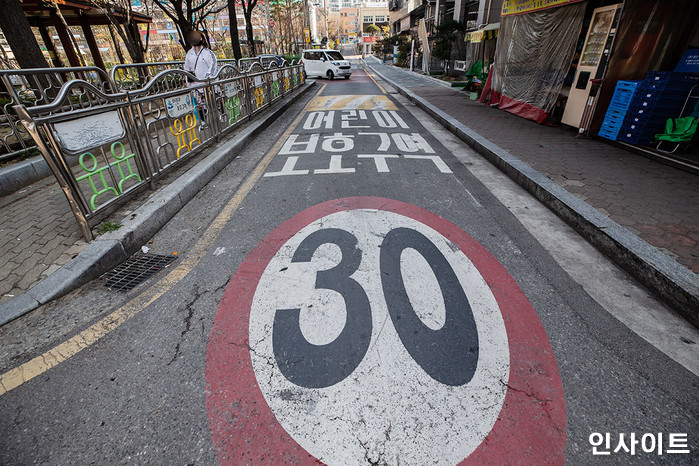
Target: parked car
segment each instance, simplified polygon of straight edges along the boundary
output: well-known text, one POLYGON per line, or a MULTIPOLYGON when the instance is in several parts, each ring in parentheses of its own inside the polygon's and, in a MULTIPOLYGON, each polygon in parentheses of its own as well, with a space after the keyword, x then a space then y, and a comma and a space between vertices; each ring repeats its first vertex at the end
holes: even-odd
POLYGON ((281 67, 284 60, 284 57, 281 55, 277 55, 263 54, 257 56, 263 66, 266 68, 268 67, 270 63, 276 62, 277 65, 281 67))
POLYGON ((349 61, 345 60, 341 53, 335 50, 325 49, 309 49, 303 51, 303 62, 305 71, 308 76, 313 76, 326 77, 331 80, 335 77, 343 77, 349 79, 351 72, 351 66, 349 61))

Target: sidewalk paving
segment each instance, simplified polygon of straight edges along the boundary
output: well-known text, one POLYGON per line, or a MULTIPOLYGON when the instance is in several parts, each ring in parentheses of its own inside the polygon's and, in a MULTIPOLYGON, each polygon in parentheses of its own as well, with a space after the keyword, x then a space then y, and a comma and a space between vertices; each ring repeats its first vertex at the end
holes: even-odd
POLYGON ((534 122, 471 100, 464 92, 438 84, 425 76, 372 60, 367 63, 389 80, 409 90, 517 157, 561 186, 694 272, 699 274, 699 176, 657 162, 597 140, 576 139, 573 129, 543 126, 534 122))
POLYGON ((243 123, 219 141, 214 141, 203 151, 188 157, 156 180, 156 190, 142 190, 111 212, 103 221, 120 222, 121 226, 114 232, 103 234, 88 245, 83 239, 64 193, 53 176, 46 178, 0 199, 0 326, 94 278, 121 262, 135 252, 185 204, 263 130, 312 89, 315 83, 309 81, 283 100, 273 105, 261 115, 243 123))
POLYGON ((69 205, 62 190, 53 177, 24 188, 15 194, 0 198, 0 304, 7 302, 15 296, 21 295, 77 255, 87 244, 83 239, 69 205))

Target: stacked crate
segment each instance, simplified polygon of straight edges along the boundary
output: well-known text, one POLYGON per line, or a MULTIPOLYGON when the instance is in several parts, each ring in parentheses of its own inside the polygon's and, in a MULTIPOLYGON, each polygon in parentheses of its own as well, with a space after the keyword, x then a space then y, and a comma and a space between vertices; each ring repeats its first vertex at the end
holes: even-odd
POLYGON ((618 81, 612 99, 608 108, 602 125, 598 133, 599 136, 612 140, 616 140, 618 135, 622 128, 626 115, 641 84, 641 81, 618 81))
POLYGON ((667 118, 678 118, 689 92, 694 85, 699 83, 699 75, 664 72, 649 72, 636 93, 624 120, 621 130, 617 136, 617 140, 640 145, 649 145, 654 144, 656 134, 663 133, 667 118))

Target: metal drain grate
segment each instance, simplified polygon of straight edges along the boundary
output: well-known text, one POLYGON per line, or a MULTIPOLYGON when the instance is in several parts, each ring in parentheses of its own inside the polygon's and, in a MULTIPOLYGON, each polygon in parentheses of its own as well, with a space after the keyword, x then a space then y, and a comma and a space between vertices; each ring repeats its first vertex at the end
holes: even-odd
POLYGON ((132 289, 167 266, 176 259, 176 256, 167 256, 151 254, 140 254, 130 258, 125 262, 104 274, 100 278, 105 280, 104 286, 112 290, 121 291, 128 291, 132 289))

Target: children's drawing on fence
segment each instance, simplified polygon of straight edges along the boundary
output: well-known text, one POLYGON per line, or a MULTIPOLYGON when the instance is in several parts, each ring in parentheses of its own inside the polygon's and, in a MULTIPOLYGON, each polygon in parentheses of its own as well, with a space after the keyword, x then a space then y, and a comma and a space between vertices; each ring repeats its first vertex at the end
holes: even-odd
POLYGON ((97 210, 96 201, 99 196, 109 193, 116 198, 125 192, 125 183, 129 180, 135 180, 137 185, 143 181, 137 170, 132 164, 135 154, 126 155, 126 149, 121 142, 114 142, 110 149, 112 161, 102 152, 104 164, 100 166, 100 160, 91 152, 85 152, 79 156, 79 166, 85 173, 75 178, 79 182, 86 180, 92 192, 90 203, 92 210, 97 210), (109 176, 111 183, 104 177, 109 176))

